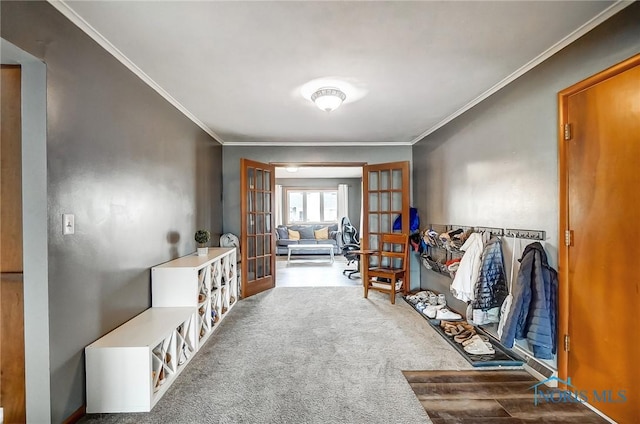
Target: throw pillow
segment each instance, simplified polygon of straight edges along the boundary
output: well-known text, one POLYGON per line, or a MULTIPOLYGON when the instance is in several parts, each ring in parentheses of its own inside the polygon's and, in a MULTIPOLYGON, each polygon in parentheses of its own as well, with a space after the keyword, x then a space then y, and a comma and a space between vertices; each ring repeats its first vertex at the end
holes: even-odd
POLYGON ((276 230, 277 230, 278 238, 281 239, 289 239, 288 230, 286 227, 277 227, 276 230))
POLYGON ((316 237, 314 237, 313 227, 311 226, 303 226, 298 229, 300 236, 301 239, 312 240, 316 237))
POLYGON ((315 239, 320 240, 328 240, 328 227, 324 227, 320 229, 314 231, 315 239))
POLYGON ((288 233, 289 239, 294 240, 300 240, 300 233, 297 231, 292 230, 288 230, 288 233))

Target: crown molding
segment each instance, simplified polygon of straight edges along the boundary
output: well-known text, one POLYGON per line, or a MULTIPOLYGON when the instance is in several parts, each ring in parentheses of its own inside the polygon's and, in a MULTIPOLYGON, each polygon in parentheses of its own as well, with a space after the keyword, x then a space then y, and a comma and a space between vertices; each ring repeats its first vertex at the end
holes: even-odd
POLYGON ((620 11, 634 3, 635 0, 618 0, 613 4, 562 39, 533 59, 505 78, 471 101, 424 132, 409 142, 413 145, 422 139, 450 122, 462 114, 500 90, 524 74, 528 72, 549 58, 562 49, 575 41, 582 36, 620 11))
POLYGON ((166 91, 148 75, 136 65, 123 53, 110 42, 98 31, 79 15, 63 0, 47 0, 50 4, 83 31, 148 85, 189 119, 197 125, 208 134, 217 142, 221 144, 225 144, 223 140, 210 128, 193 114, 177 100, 166 91))
POLYGON ((368 142, 364 141, 360 142, 322 141, 289 142, 285 141, 240 141, 236 142, 232 141, 227 141, 223 144, 226 146, 277 146, 300 147, 306 146, 306 147, 329 146, 339 147, 352 146, 365 146, 369 147, 382 146, 411 146, 413 142, 395 142, 391 141, 373 142, 368 142))

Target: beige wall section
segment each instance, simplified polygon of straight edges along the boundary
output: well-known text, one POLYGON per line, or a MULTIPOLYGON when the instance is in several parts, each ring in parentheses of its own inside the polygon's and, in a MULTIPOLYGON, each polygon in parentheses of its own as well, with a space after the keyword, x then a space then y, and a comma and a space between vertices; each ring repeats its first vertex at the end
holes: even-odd
MULTIPOLYGON (((547 238, 545 244, 551 265, 557 268, 559 207, 558 198, 557 119, 557 93, 570 85, 640 52, 640 3, 635 3, 622 11, 508 86, 447 125, 413 146, 414 176, 414 197, 424 225, 429 223, 545 230, 547 238)), ((451 280, 422 268, 421 277, 422 287, 448 293, 451 280)), ((505 250, 505 260, 509 269, 511 260, 511 242, 505 250)), ((464 305, 449 298, 450 302, 459 309, 464 305)), ((523 240, 519 250, 529 242, 523 240)))

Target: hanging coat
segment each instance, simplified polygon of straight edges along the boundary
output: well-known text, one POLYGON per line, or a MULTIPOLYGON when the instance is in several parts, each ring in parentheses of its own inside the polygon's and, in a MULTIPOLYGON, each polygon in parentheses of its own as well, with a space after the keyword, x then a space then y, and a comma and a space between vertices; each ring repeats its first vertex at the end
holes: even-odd
POLYGON ((462 301, 467 302, 474 299, 474 286, 478 278, 481 262, 481 257, 483 250, 483 245, 482 235, 478 233, 472 233, 460 249, 465 252, 460 262, 454 279, 451 286, 451 292, 456 298, 462 301))
POLYGON ((480 309, 484 311, 501 306, 508 293, 504 261, 502 251, 501 239, 494 237, 487 242, 484 248, 482 256, 479 277, 475 285, 475 291, 474 300, 472 303, 474 309, 480 309))
POLYGON ((513 288, 513 302, 502 333, 501 342, 507 347, 512 347, 515 339, 526 339, 533 352, 535 358, 552 359, 557 350, 557 293, 558 287, 557 272, 548 265, 547 257, 543 247, 538 241, 528 245, 524 250, 517 279, 513 288))

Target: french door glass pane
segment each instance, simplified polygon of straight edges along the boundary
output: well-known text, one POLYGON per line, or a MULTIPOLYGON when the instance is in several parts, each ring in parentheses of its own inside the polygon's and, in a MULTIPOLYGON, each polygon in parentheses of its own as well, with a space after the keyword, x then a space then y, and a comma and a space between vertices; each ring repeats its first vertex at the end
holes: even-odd
POLYGON ((307 194, 307 215, 306 220, 313 222, 321 222, 320 209, 320 192, 311 192, 307 194))
POLYGON ((390 209, 390 193, 388 192, 381 192, 380 195, 380 210, 383 211, 389 211, 390 209))
POLYGON ((247 238, 248 246, 248 257, 251 258, 255 257, 256 256, 255 247, 255 236, 250 236, 247 238))
POLYGON ((396 169, 392 170, 392 189, 396 190, 400 190, 402 187, 402 170, 400 169, 396 169))
POLYGON ((266 255, 270 255, 271 253, 271 234, 266 234, 264 238, 264 254, 266 255))
POLYGON ((370 244, 369 249, 374 250, 379 250, 379 236, 374 234, 372 235, 370 235, 370 244))
POLYGON ((262 257, 256 259, 257 270, 256 271, 256 279, 258 279, 264 277, 265 275, 264 270, 265 272, 264 265, 264 258, 262 257))
POLYGON ((264 193, 264 212, 271 212, 271 194, 269 193, 264 193))
POLYGON ((257 247, 256 256, 260 256, 264 255, 264 238, 262 235, 258 235, 256 238, 256 243, 257 247))
POLYGON ((369 195, 369 210, 372 211, 378 211, 379 209, 379 196, 377 192, 370 192, 369 195))
POLYGON ((265 230, 264 232, 268 234, 272 232, 271 225, 271 214, 268 213, 264 215, 265 217, 265 230))
POLYGON ((402 210, 402 192, 393 192, 391 193, 392 197, 392 201, 391 210, 400 211, 402 210))
POLYGON ((249 189, 253 189, 255 188, 254 169, 255 168, 247 168, 247 177, 249 189))
POLYGON ((256 234, 263 234, 264 232, 264 218, 263 214, 259 213, 256 215, 257 223, 256 234))
POLYGON ((257 169, 256 172, 256 187, 254 187, 258 190, 263 190, 263 172, 261 169, 257 169))
POLYGON ((270 275, 272 274, 271 269, 271 262, 268 257, 266 257, 264 262, 265 268, 265 275, 270 275))
POLYGON ((257 192, 255 193, 256 201, 256 210, 261 211, 263 210, 264 206, 264 200, 263 193, 261 192, 257 192))
POLYGON ((256 220, 255 213, 249 213, 248 218, 247 216, 248 222, 248 234, 256 234, 256 220))
POLYGON ((250 259, 248 262, 248 270, 247 270, 249 275, 247 277, 249 282, 256 279, 256 268, 255 259, 250 259))
POLYGON ((390 187, 390 171, 386 170, 380 172, 380 188, 383 190, 388 190, 390 187))
POLYGON ((380 225, 380 229, 382 233, 390 233, 392 232, 391 219, 391 215, 386 213, 385 214, 381 214, 380 218, 381 222, 380 225))
POLYGON ((269 171, 264 171, 264 190, 271 191, 271 172, 269 171))
POLYGON ((373 233, 377 233, 380 232, 379 228, 379 221, 378 214, 369 214, 369 232, 373 233))
POLYGON ((374 171, 369 171, 369 190, 378 190, 379 185, 378 182, 378 172, 374 171))

